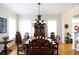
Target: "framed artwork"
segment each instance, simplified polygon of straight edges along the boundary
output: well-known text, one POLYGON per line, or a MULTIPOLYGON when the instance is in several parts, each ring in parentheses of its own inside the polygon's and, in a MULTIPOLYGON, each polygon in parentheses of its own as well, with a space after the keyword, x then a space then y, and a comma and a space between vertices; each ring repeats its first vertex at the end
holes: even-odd
POLYGON ((69 25, 67 24, 64 25, 65 29, 68 29, 69 25))
POLYGON ((0 17, 0 33, 6 33, 7 31, 7 19, 0 17))

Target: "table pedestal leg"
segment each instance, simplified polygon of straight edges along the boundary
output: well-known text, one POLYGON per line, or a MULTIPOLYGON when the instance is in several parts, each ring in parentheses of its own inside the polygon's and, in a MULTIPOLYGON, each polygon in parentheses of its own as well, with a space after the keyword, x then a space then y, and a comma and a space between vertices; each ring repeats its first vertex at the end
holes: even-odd
POLYGON ((7 45, 5 43, 4 52, 6 56, 7 54, 7 45))

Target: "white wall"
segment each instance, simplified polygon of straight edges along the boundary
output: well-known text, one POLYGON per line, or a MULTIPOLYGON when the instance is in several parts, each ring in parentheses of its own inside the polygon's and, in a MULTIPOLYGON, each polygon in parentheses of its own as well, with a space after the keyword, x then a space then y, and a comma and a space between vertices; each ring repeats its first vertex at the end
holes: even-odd
MULTIPOLYGON (((8 25, 9 20, 8 22, 9 17, 15 19, 13 20, 17 20, 17 15, 16 14, 9 11, 2 8, 0 8, 0 17, 6 18, 7 20, 7 33, 4 33, 0 34, 0 41, 3 41, 2 37, 7 36, 8 36, 9 28, 8 30, 9 26, 8 28, 9 24, 8 25)), ((12 44, 14 43, 7 45, 9 46, 14 45, 12 44)), ((11 23, 11 25, 12 25, 12 24, 11 23)))
MULTIPOLYGON (((74 19, 74 16, 78 14, 79 14, 79 6, 76 6, 71 9, 67 11, 63 14, 64 22, 64 24, 68 24, 69 26, 69 28, 67 29, 64 28, 64 33, 63 31, 64 35, 64 39, 65 37, 66 32, 72 32, 72 19, 74 19)), ((73 49, 74 47, 74 41, 73 43, 73 49)), ((73 40, 74 40, 74 39, 73 38, 73 40)))
POLYGON ((71 31, 72 30, 71 27, 72 29, 71 24, 72 26, 71 22, 75 15, 79 14, 79 6, 77 6, 67 11, 63 14, 64 20, 64 24, 69 24, 69 28, 68 29, 64 29, 65 33, 67 31, 71 31))

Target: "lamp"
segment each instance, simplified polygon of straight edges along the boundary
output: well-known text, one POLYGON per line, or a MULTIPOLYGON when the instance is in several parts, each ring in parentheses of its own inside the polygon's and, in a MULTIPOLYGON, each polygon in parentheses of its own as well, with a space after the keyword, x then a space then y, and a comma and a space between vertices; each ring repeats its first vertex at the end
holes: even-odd
MULTIPOLYGON (((45 20, 41 20, 41 16, 42 16, 40 13, 40 3, 38 3, 38 9, 39 7, 38 12, 37 19, 35 19, 36 23, 40 23, 43 24, 44 28, 46 25, 44 21, 45 20)), ((35 25, 34 22, 33 24, 35 25)))

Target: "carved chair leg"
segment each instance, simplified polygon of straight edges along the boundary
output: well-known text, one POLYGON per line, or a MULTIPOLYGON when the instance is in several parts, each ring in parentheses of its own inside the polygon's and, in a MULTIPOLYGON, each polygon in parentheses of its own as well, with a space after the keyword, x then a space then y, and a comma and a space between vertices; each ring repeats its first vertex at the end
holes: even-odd
POLYGON ((19 55, 19 47, 18 46, 20 45, 17 45, 17 55, 19 55))

